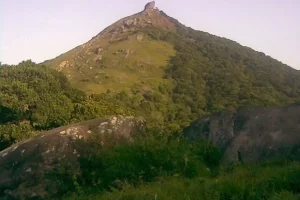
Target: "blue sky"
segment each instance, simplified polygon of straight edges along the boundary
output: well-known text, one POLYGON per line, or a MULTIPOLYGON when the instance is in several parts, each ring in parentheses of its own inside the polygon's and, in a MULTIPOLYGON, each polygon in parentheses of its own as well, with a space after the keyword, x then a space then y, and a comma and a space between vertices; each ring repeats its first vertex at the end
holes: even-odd
MULTIPOLYGON (((141 11, 148 1, 140 0, 104 0, 0 0, 0 59, 1 63, 15 64, 26 59, 31 59, 36 62, 41 62, 55 57, 87 41, 109 25, 121 18, 141 11)), ((173 0, 156 0, 156 7, 190 27, 234 40, 243 45, 265 53, 295 68, 300 70, 300 0, 187 0, 183 1, 173 0)))

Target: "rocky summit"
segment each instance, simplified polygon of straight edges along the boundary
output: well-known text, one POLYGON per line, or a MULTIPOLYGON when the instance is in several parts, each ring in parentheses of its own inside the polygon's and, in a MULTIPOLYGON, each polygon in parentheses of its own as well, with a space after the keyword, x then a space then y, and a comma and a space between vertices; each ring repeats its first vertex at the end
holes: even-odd
POLYGON ((159 9, 155 9, 155 1, 147 3, 144 10, 135 14, 119 20, 106 28, 87 42, 51 60, 46 61, 42 63, 66 74, 70 81, 79 88, 91 93, 96 93, 105 92, 107 87, 113 87, 113 91, 119 91, 119 84, 123 84, 126 87, 131 87, 135 84, 140 84, 139 79, 143 77, 146 87, 152 78, 161 79, 162 70, 159 68, 167 65, 168 58, 175 54, 172 45, 162 42, 152 40, 147 33, 147 30, 156 29, 175 31, 176 27, 172 20, 162 13, 159 9), (116 74, 119 70, 121 73, 116 74))
POLYGON ((152 11, 154 9, 155 5, 155 1, 154 1, 147 3, 145 6, 144 12, 145 11, 152 11))

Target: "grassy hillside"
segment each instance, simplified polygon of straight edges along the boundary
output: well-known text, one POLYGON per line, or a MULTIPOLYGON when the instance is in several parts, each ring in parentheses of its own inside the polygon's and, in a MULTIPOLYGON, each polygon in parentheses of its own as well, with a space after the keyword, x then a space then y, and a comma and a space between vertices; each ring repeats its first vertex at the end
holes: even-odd
MULTIPOLYGON (((135 35, 126 36, 127 39, 101 48, 101 54, 93 52, 88 54, 81 60, 76 61, 76 66, 71 66, 63 68, 61 71, 70 76, 70 80, 76 88, 78 88, 88 93, 99 93, 104 92, 108 89, 112 91, 117 92, 131 88, 136 84, 148 86, 153 82, 158 82, 162 81, 164 69, 168 62, 169 57, 175 55, 172 45, 165 42, 156 41, 149 39, 146 35, 140 34, 133 34, 135 35), (136 38, 141 37, 141 42, 136 38)), ((67 58, 67 54, 62 56, 67 58)), ((69 62, 68 65, 74 65, 69 62)))
POLYGON ((61 55, 54 59, 46 61, 43 64, 66 74, 69 79, 74 86, 88 93, 99 93, 106 92, 108 88, 111 92, 119 92, 123 90, 131 89, 134 85, 139 84, 143 87, 151 87, 152 83, 163 82, 164 69, 167 65, 170 57, 175 55, 175 51, 172 44, 162 41, 154 40, 148 36, 147 32, 143 31, 146 27, 160 27, 164 30, 174 31, 173 24, 169 22, 167 18, 162 16, 157 11, 152 13, 139 13, 122 19, 111 25, 87 42, 61 55))
POLYGON ((243 106, 262 106, 279 105, 300 101, 300 72, 262 53, 241 45, 233 41, 189 28, 162 12, 156 10, 151 14, 140 13, 121 20, 106 29, 90 41, 52 60, 44 63, 65 73, 75 87, 81 89, 90 94, 102 94, 101 98, 116 99, 120 104, 133 110, 138 114, 146 117, 153 125, 184 126, 196 118, 222 110, 236 108, 243 106), (131 20, 131 25, 127 26, 127 19, 131 20), (68 61, 64 66, 60 64, 68 61))

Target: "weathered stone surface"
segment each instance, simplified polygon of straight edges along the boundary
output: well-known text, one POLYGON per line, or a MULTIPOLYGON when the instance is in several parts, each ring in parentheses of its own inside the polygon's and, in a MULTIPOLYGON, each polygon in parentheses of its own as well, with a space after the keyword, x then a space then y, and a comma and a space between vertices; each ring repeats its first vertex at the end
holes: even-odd
POLYGON ((99 55, 96 56, 93 60, 96 62, 98 62, 102 60, 103 58, 103 56, 99 54, 99 55))
MULTIPOLYGON (((110 26, 106 28, 96 36, 90 41, 89 40, 88 44, 98 43, 98 41, 102 40, 107 37, 114 38, 122 35, 122 33, 129 32, 136 32, 134 31, 141 29, 139 28, 151 27, 160 28, 168 30, 176 30, 176 25, 172 19, 158 9, 155 9, 155 1, 152 1, 145 5, 145 7, 143 11, 119 20, 110 26)), ((87 47, 88 45, 87 44, 83 47, 87 47)))
POLYGON ((255 109, 241 109, 229 112, 222 112, 207 118, 197 120, 184 130, 184 136, 191 140, 200 139, 208 139, 221 148, 224 153, 223 159, 223 163, 235 162, 239 160, 248 163, 253 163, 263 161, 267 159, 274 159, 288 155, 300 161, 300 105, 289 105, 284 107, 257 108, 255 109))
POLYGON ((135 21, 131 19, 126 20, 124 21, 124 25, 129 26, 133 24, 134 24, 135 21))
POLYGON ((94 50, 94 54, 101 54, 101 53, 103 50, 103 48, 99 47, 94 50))
POLYGON ((144 127, 144 121, 131 117, 126 117, 119 116, 105 119, 97 119, 88 121, 43 132, 41 134, 26 141, 18 143, 0 152, 0 199, 21 199, 37 197, 44 198, 51 194, 55 193, 56 189, 55 185, 45 176, 47 172, 59 167, 61 159, 66 160, 72 165, 78 165, 78 158, 80 158, 79 150, 76 145, 76 141, 83 140, 92 136, 97 136, 97 138, 103 138, 101 143, 105 146, 105 139, 107 135, 113 136, 115 142, 117 143, 119 139, 124 138, 130 140, 132 135, 144 127))
POLYGON ((142 41, 144 37, 142 36, 144 35, 141 34, 137 35, 137 39, 138 41, 142 41))
POLYGON ((57 68, 55 69, 60 72, 62 69, 69 67, 69 62, 68 61, 65 61, 61 62, 57 68))
POLYGON ((145 7, 144 11, 149 11, 154 9, 155 5, 155 1, 152 1, 148 3, 145 5, 145 7))

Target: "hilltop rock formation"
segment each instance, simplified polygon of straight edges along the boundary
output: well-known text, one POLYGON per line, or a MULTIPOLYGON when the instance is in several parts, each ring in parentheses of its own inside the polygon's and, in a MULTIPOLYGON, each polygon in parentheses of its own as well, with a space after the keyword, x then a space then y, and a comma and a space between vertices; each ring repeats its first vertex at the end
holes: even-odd
POLYGON ((208 139, 221 148, 224 154, 223 159, 223 163, 228 163, 240 161, 246 163, 253 163, 267 160, 280 158, 282 156, 288 156, 294 159, 300 160, 300 105, 294 105, 296 104, 283 107, 277 107, 249 109, 245 108, 229 112, 222 112, 207 118, 197 120, 184 130, 184 136, 191 140, 200 139, 208 139))
POLYGON ((154 9, 155 5, 155 1, 152 1, 148 3, 145 5, 145 7, 144 11, 150 11, 154 9))
MULTIPOLYGON (((89 93, 98 93, 106 90, 107 86, 118 85, 114 88, 123 88, 118 86, 119 82, 113 78, 100 82, 96 78, 99 68, 112 77, 116 77, 112 72, 124 67, 124 63, 121 59, 125 58, 119 54, 114 54, 119 47, 116 46, 121 46, 125 48, 130 47, 133 51, 137 52, 137 56, 132 57, 132 59, 128 59, 128 66, 133 66, 137 69, 139 69, 136 63, 141 63, 148 59, 152 60, 156 60, 151 68, 154 69, 162 65, 166 65, 168 63, 158 63, 161 61, 167 61, 169 57, 174 55, 173 51, 169 51, 169 48, 173 48, 173 46, 165 46, 162 41, 154 43, 154 39, 151 37, 156 34, 156 30, 164 30, 167 32, 176 32, 177 26, 174 20, 158 9, 155 8, 155 2, 151 1, 144 6, 137 13, 120 19, 100 32, 85 43, 69 51, 43 63, 44 64, 65 74, 66 74, 71 83, 76 85, 76 87, 89 93), (152 42, 151 44, 159 46, 155 49, 155 53, 152 53, 152 48, 148 48, 148 41, 152 42), (165 58, 161 59, 157 59, 157 54, 163 55, 165 58), (148 52, 140 54, 138 49, 142 49, 148 52), (135 44, 136 38, 140 44, 135 44), (143 34, 143 38, 139 37, 143 34), (158 47, 161 45, 163 48, 158 47)), ((123 81, 129 86, 137 84, 139 81, 128 80, 123 81)), ((131 70, 125 68, 122 73, 129 77, 133 74, 131 70)), ((141 77, 145 72, 141 70, 135 70, 137 77, 141 77)), ((160 72, 155 74, 161 74, 160 72)))
POLYGON ((42 132, 41 134, 26 141, 18 143, 0 152, 0 199, 13 199, 44 198, 51 194, 55 194, 56 187, 51 180, 48 180, 46 174, 54 169, 59 168, 62 160, 67 162, 68 166, 77 166, 80 155, 80 149, 77 148, 76 141, 80 141, 95 136, 101 140, 101 144, 105 146, 107 136, 111 136, 109 145, 116 145, 120 139, 124 138, 130 142, 131 136, 143 128, 144 124, 142 120, 131 117, 125 117, 119 116, 106 119, 97 119, 84 122, 55 129, 46 132, 42 132), (111 139, 113 137, 113 144, 111 139))

